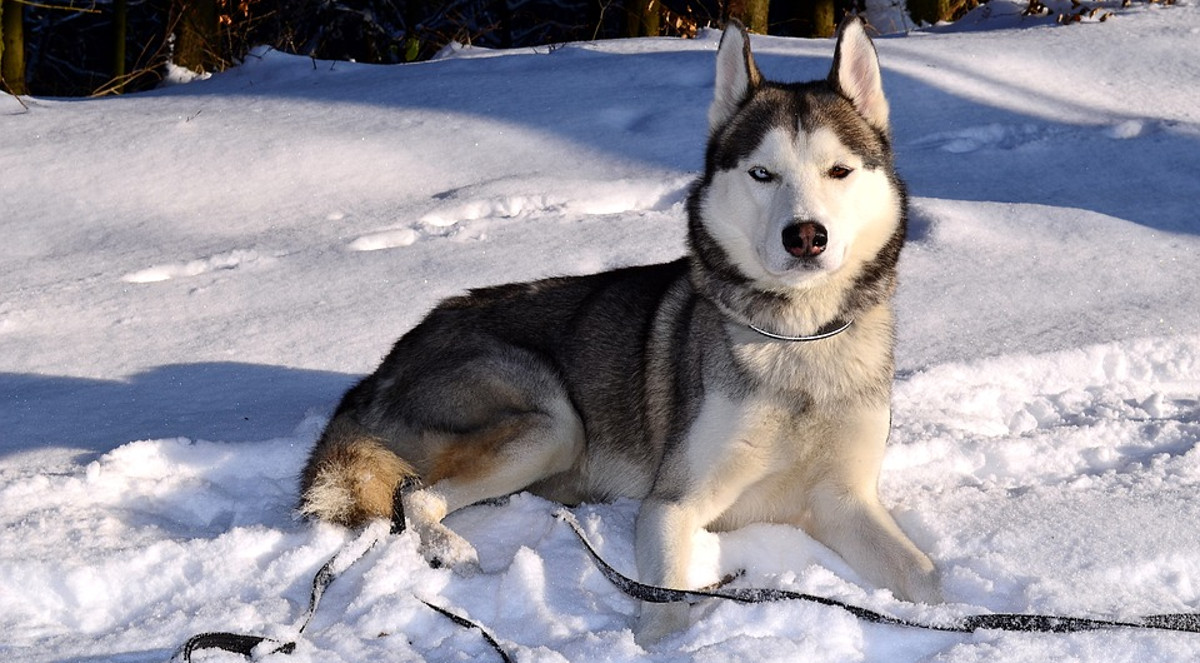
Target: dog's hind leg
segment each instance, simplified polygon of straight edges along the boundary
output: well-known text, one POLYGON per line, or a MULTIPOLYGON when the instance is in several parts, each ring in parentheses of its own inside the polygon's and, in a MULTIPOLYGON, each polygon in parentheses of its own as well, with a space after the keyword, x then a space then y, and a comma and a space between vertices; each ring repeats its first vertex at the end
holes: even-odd
POLYGON ((508 495, 557 475, 570 477, 584 449, 584 427, 554 367, 538 355, 484 337, 454 338, 451 349, 422 337, 395 351, 378 371, 348 393, 308 461, 301 480, 301 513, 353 527, 373 518, 393 518, 393 494, 406 479, 415 478, 419 488, 405 489, 400 501, 409 524, 420 538, 422 554, 432 563, 469 569, 477 565, 477 554, 467 542, 441 524, 446 515, 478 501, 508 495))
POLYGON ((409 523, 420 536, 422 553, 431 564, 450 566, 463 573, 470 573, 477 569, 478 559, 474 547, 440 522, 450 513, 480 501, 503 496, 522 490, 543 479, 570 470, 576 463, 583 449, 583 426, 573 407, 564 396, 545 410, 511 415, 485 428, 467 433, 431 435, 429 465, 424 487, 403 496, 403 504, 409 523))

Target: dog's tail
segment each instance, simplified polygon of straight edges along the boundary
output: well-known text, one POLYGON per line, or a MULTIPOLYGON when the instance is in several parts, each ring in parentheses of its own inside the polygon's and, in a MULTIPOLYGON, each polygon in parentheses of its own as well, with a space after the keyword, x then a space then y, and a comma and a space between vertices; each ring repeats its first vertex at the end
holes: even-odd
POLYGON ((379 438, 348 417, 336 415, 325 430, 309 458, 301 477, 301 496, 299 510, 301 514, 355 528, 377 518, 391 519, 393 510, 393 494, 397 486, 408 478, 417 476, 416 469, 395 453, 379 438))

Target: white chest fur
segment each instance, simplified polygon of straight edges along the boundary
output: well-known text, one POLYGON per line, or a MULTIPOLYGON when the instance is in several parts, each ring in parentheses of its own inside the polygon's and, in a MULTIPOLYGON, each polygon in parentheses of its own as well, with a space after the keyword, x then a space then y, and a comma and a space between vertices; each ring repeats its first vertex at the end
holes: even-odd
POLYGON ((785 522, 805 526, 814 496, 830 486, 837 493, 874 494, 890 423, 891 345, 892 332, 890 311, 881 306, 840 336, 809 343, 771 342, 745 335, 735 338, 735 358, 757 386, 742 398, 716 393, 708 393, 687 440, 687 474, 703 489, 692 492, 706 503, 698 510, 707 514, 708 524, 715 529, 731 529, 756 521, 785 522))

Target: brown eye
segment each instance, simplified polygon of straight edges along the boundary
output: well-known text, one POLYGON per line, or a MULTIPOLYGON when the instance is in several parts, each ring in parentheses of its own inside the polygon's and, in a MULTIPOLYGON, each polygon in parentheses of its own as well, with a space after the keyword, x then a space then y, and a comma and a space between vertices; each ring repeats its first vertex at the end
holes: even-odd
POLYGON ((834 165, 827 173, 830 178, 839 180, 844 179, 850 175, 853 171, 852 169, 841 165, 834 165))

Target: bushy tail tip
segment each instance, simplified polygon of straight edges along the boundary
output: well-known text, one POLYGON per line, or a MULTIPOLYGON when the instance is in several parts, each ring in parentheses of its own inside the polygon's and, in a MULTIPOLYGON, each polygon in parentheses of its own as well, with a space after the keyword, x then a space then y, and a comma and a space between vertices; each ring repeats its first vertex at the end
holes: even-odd
POLYGON ((359 426, 334 419, 309 458, 301 480, 300 514, 354 528, 359 527, 376 518, 391 519, 393 510, 393 493, 400 483, 417 474, 413 467, 385 446, 379 438, 365 433, 359 426))

